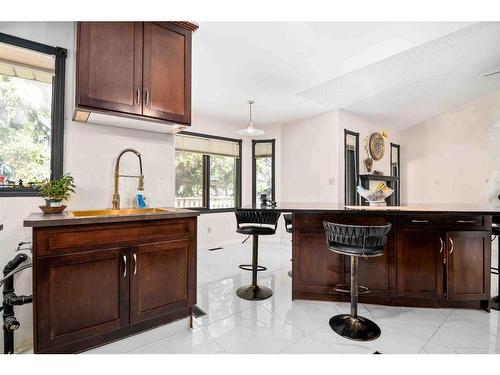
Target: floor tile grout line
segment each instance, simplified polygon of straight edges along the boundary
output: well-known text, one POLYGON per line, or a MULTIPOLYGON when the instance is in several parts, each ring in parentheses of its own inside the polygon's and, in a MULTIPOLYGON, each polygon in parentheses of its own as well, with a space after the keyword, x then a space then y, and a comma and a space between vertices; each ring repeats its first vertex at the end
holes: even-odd
POLYGON ((446 317, 433 333, 425 343, 422 348, 423 350, 441 328, 448 320, 453 313, 453 311, 450 311, 446 317))

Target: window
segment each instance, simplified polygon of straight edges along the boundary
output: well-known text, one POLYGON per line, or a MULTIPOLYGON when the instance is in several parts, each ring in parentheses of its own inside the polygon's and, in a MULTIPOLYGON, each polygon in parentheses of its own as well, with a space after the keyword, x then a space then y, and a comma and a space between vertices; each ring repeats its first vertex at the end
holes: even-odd
POLYGON ((359 133, 357 133, 344 129, 344 143, 345 175, 345 205, 359 205, 359 196, 356 189, 358 184, 359 174, 359 133))
POLYGON ((260 201, 261 194, 266 194, 268 199, 275 200, 275 140, 252 140, 252 158, 253 162, 252 171, 252 199, 253 205, 260 201))
POLYGON ((396 205, 400 205, 400 145, 392 143, 390 145, 391 153, 390 157, 391 169, 391 176, 398 178, 395 182, 395 190, 393 194, 390 198, 391 204, 396 205))
POLYGON ((175 188, 176 196, 175 203, 176 207, 216 211, 224 211, 231 210, 241 205, 241 140, 185 132, 181 132, 175 137, 176 159, 176 177, 175 188))
POLYGON ((48 178, 56 178, 62 175, 64 112, 64 81, 66 49, 53 47, 0 33, 0 196, 26 196, 38 194, 32 187, 32 183, 48 178))

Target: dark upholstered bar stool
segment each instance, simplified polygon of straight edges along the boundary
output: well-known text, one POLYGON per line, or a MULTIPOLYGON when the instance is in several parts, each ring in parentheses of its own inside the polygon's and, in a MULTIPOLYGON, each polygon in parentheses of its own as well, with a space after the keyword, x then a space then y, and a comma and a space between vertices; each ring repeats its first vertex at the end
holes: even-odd
POLYGON ((351 296, 351 313, 337 315, 331 318, 329 322, 331 328, 337 333, 342 336, 353 340, 364 341, 374 340, 380 336, 381 330, 373 321, 358 315, 357 307, 358 303, 359 288, 363 289, 363 293, 368 293, 368 288, 358 286, 358 257, 374 257, 383 255, 387 236, 392 226, 390 223, 382 226, 373 226, 349 225, 323 222, 328 244, 330 250, 351 257, 351 277, 350 290, 345 290, 339 284, 334 290, 344 292, 350 292, 351 296))
POLYGON ((257 272, 266 270, 266 268, 258 265, 258 237, 262 235, 273 235, 275 234, 280 213, 273 211, 245 210, 236 210, 235 212, 237 223, 237 233, 253 236, 252 265, 240 265, 239 267, 244 270, 252 271, 252 285, 239 287, 236 293, 239 297, 248 300, 263 300, 271 297, 273 293, 271 289, 266 287, 257 285, 257 272))
MULTIPOLYGON (((284 214, 283 216, 285 224, 285 229, 287 233, 291 233, 293 232, 292 215, 293 214, 284 214)), ((289 271, 288 272, 288 276, 293 277, 292 270, 291 270, 289 271)))

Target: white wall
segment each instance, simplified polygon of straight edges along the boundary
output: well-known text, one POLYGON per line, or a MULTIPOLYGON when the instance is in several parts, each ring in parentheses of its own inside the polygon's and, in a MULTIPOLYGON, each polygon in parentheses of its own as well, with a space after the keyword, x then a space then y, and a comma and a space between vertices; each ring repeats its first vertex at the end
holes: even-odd
POLYGON ((402 177, 404 182, 402 196, 404 202, 439 203, 485 203, 500 204, 496 197, 500 192, 500 89, 470 102, 464 104, 447 113, 441 115, 410 128, 401 133, 402 149, 402 177))
MULTIPOLYGON (((76 194, 67 202, 70 209, 85 209, 110 207, 113 185, 114 160, 122 148, 131 147, 135 148, 142 153, 145 180, 145 193, 151 206, 174 206, 175 172, 175 149, 173 136, 112 127, 78 123, 71 120, 74 106, 75 60, 75 37, 74 22, 1 22, 0 32, 55 46, 63 47, 68 50, 66 65, 66 98, 64 172, 71 172, 74 177, 77 188, 76 194)), ((4 197, 0 199, 0 223, 4 223, 4 229, 0 234, 0 266, 5 265, 14 255, 14 249, 18 241, 31 241, 31 230, 22 226, 23 219, 30 213, 38 210, 37 206, 43 204, 42 198, 30 197, 8 198, 4 197)), ((208 248, 224 243, 242 241, 241 235, 235 234, 235 224, 234 213, 201 214, 198 228, 199 248, 208 248)), ((208 134, 238 138, 237 129, 243 128, 247 124, 231 124, 193 117, 191 131, 208 134)), ((32 338, 32 321, 31 304, 16 308, 16 315, 21 323, 21 328, 16 333, 16 346, 18 351, 31 346, 32 338)), ((243 143, 242 171, 243 205, 251 204, 251 139, 245 139, 243 143)), ((121 207, 131 207, 138 182, 132 179, 121 179, 121 207)), ((25 272, 15 278, 17 294, 31 294, 31 272, 25 272)), ((121 169, 124 173, 136 173, 138 166, 136 156, 128 154, 122 158, 121 169)), ((279 144, 280 126, 268 126, 268 133, 263 138, 277 138, 277 153, 280 148, 279 144)), ((277 171, 279 171, 279 158, 277 158, 277 171)), ((2 350, 3 341, 0 341, 0 350, 2 350)))
POLYGON ((338 126, 338 112, 334 111, 300 120, 283 124, 281 131, 281 163, 282 167, 281 190, 281 200, 288 202, 331 202, 337 201, 338 193, 338 155, 337 148, 338 126), (330 184, 331 178, 335 179, 334 184, 330 184))

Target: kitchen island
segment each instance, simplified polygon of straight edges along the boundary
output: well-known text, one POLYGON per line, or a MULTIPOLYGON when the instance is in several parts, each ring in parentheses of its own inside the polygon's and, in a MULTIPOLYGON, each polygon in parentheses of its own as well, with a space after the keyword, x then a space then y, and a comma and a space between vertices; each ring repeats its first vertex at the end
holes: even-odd
POLYGON ((393 226, 388 238, 383 256, 374 258, 360 258, 359 267, 360 284, 369 288, 371 292, 360 296, 360 302, 390 305, 424 307, 457 307, 490 310, 491 233, 492 216, 500 216, 500 207, 465 205, 450 205, 422 204, 379 207, 361 206, 348 206, 332 203, 281 203, 274 207, 266 206, 246 207, 242 209, 274 210, 293 213, 292 262, 293 280, 292 299, 349 301, 349 294, 333 291, 336 284, 349 284, 350 274, 349 258, 329 250, 323 227, 323 221, 347 224, 380 225, 390 222, 393 226))
POLYGON ((171 208, 76 211, 52 215, 33 213, 24 222, 25 227, 33 227, 33 303, 34 353, 71 353, 80 352, 144 330, 191 316, 191 308, 196 302, 196 253, 197 211, 171 208))

